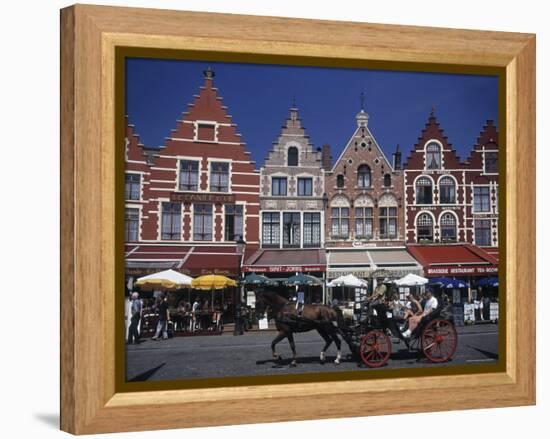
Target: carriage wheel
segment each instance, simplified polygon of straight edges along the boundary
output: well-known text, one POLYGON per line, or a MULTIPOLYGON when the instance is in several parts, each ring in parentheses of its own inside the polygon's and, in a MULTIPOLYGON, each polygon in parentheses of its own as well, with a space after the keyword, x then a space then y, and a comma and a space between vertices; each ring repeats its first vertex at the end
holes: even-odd
POLYGON ((439 319, 432 320, 434 321, 429 322, 422 332, 421 341, 422 350, 427 358, 431 361, 435 363, 445 362, 452 358, 456 351, 458 338, 455 327, 451 322, 439 319))
POLYGON ((364 363, 370 367, 379 367, 386 364, 391 354, 392 349, 392 345, 390 337, 382 331, 376 330, 371 330, 361 338, 360 353, 361 357, 364 363))

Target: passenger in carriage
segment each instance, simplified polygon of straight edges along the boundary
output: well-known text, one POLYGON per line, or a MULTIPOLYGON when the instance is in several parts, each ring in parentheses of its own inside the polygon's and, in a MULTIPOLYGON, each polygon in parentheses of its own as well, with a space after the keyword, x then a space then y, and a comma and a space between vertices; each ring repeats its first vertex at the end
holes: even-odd
POLYGON ((409 338, 414 330, 416 329, 422 319, 427 316, 435 310, 438 306, 438 301, 433 295, 432 291, 429 288, 426 292, 426 302, 423 309, 422 313, 410 316, 408 319, 408 329, 404 332, 402 334, 405 338, 409 338))

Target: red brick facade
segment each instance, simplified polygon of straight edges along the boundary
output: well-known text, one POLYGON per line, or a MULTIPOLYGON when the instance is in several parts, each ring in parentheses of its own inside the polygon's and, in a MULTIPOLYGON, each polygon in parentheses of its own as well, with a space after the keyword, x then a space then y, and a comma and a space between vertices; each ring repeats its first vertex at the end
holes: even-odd
POLYGON ((498 217, 498 133, 491 120, 487 122, 468 160, 462 163, 448 140, 432 112, 419 140, 411 152, 404 166, 406 229, 406 243, 441 243, 462 242, 471 243, 485 247, 498 247, 497 229, 498 217))
POLYGON ((403 190, 403 172, 398 164, 394 170, 394 164, 390 163, 368 128, 368 115, 362 110, 356 115, 357 127, 348 143, 330 171, 325 175, 325 189, 328 199, 326 214, 325 240, 327 247, 348 247, 360 245, 388 246, 403 245, 405 239, 403 229, 404 221, 402 204, 403 190))
POLYGON ((239 134, 213 84, 213 72, 209 70, 205 72, 204 84, 170 134, 160 149, 146 148, 141 145, 132 125, 128 125, 126 139, 126 232, 127 252, 139 242, 141 249, 145 245, 179 245, 231 247, 228 252, 235 252, 235 241, 241 234, 251 251, 259 246, 259 174, 239 134), (137 232, 132 228, 131 221, 135 221, 137 212, 139 220, 137 232))

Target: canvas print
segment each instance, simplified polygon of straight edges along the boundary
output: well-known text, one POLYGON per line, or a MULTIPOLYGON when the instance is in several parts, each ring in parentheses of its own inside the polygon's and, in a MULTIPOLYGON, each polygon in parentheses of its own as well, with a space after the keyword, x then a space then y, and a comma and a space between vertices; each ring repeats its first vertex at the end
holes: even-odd
POLYGON ((125 315, 125 375, 128 382, 177 380, 419 368, 492 364, 499 362, 499 159, 498 76, 135 58, 125 59, 125 138, 124 235, 125 315))

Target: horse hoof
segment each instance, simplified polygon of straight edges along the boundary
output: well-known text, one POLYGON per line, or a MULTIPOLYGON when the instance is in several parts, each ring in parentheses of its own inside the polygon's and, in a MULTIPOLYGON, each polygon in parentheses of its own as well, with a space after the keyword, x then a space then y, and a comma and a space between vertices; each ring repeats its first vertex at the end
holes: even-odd
POLYGON ((340 363, 340 360, 336 359, 335 361, 334 359, 334 364, 337 365, 341 364, 340 363))
POLYGON ((296 361, 292 361, 290 364, 291 367, 297 367, 297 363, 296 361))

